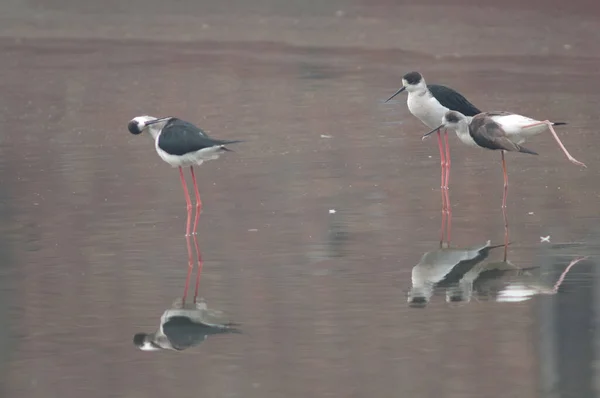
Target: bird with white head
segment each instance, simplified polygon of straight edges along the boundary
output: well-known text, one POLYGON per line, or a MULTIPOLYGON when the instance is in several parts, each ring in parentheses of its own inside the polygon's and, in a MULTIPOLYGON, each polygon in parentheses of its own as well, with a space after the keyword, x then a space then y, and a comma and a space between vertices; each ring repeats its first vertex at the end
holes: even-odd
MULTIPOLYGON (((203 131, 191 123, 174 117, 157 118, 148 115, 134 117, 128 124, 128 129, 131 134, 138 135, 147 131, 155 142, 155 149, 161 159, 173 167, 178 167, 187 205, 186 238, 187 243, 189 268, 188 276, 193 266, 192 261, 192 253, 189 238, 191 234, 196 235, 198 223, 202 205, 193 166, 200 165, 205 161, 218 158, 223 152, 232 151, 225 146, 242 141, 236 140, 219 140, 211 138, 203 131), (187 186, 182 167, 189 166, 195 192, 196 204, 196 213, 192 230, 190 232, 192 207, 191 198, 187 186)), ((202 261, 197 243, 194 239, 198 256, 198 266, 200 270, 202 261)))

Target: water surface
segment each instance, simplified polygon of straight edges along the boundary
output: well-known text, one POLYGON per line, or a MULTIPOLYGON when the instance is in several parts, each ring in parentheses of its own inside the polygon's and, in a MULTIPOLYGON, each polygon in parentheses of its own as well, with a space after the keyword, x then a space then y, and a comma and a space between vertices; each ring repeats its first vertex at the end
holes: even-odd
MULTIPOLYGON (((108 7, 98 22, 99 9, 68 9, 65 2, 36 8, 35 18, 14 5, 4 7, 12 19, 1 29, 0 49, 4 57, 0 114, 4 127, 0 142, 0 212, 3 220, 1 310, 9 327, 1 332, 5 397, 22 397, 267 397, 346 396, 480 397, 535 396, 551 391, 592 397, 594 344, 598 200, 598 113, 597 42, 583 33, 598 29, 598 22, 577 8, 563 18, 533 6, 525 11, 536 21, 580 21, 569 31, 504 19, 496 26, 481 26, 479 41, 470 26, 428 37, 418 54, 406 36, 391 29, 404 22, 433 29, 427 15, 448 12, 436 3, 413 9, 408 22, 393 5, 362 3, 304 6, 294 3, 248 10, 177 11, 177 6, 162 19, 152 6, 135 17, 138 23, 126 24, 131 8, 108 7), (568 163, 548 133, 527 143, 541 156, 507 155, 510 181, 508 204, 511 241, 508 260, 521 267, 539 265, 550 286, 573 257, 592 255, 571 271, 558 293, 512 304, 477 299, 460 305, 446 303, 441 293, 423 310, 406 305, 412 270, 424 253, 439 247, 440 210, 439 161, 435 140, 420 141, 427 129, 408 113, 403 95, 386 105, 382 102, 397 89, 403 72, 418 68, 429 81, 454 86, 481 108, 508 110, 571 123, 558 131, 569 151, 589 167, 585 170, 568 163), (156 329, 161 315, 182 292, 188 265, 184 236, 185 204, 177 171, 159 160, 149 137, 129 135, 125 126, 134 115, 174 115, 193 122, 217 138, 246 140, 231 153, 200 167, 197 172, 204 208, 197 237, 204 259, 200 295, 243 325, 244 335, 218 335, 183 353, 138 351, 132 344, 133 333, 156 329), (194 15, 208 25, 207 32, 184 27, 194 15), (221 41, 213 30, 223 25, 231 27, 221 41), (512 31, 510 38, 494 34, 494 28, 512 31), (536 29, 544 32, 543 38, 527 35, 536 29), (540 237, 550 235, 550 243, 540 243, 540 237), (90 17, 87 30, 78 24, 90 17)), ((502 178, 499 153, 463 147, 452 135, 451 197, 453 208, 452 246, 462 247, 504 240, 501 209, 502 178)), ((502 261, 501 249, 484 261, 502 261)), ((483 7, 462 14, 476 17, 483 7)))

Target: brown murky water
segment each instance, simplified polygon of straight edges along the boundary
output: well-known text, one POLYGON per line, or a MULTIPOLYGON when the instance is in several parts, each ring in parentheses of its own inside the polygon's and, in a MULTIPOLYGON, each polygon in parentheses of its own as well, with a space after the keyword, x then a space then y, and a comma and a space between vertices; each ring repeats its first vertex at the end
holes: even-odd
MULTIPOLYGON (((558 131, 570 152, 589 166, 585 171, 567 162, 548 133, 528 142, 541 156, 508 155, 510 185, 508 207, 511 237, 510 261, 524 268, 539 264, 550 287, 573 257, 598 254, 596 227, 600 200, 598 138, 600 7, 572 2, 569 9, 508 1, 505 11, 490 2, 445 6, 431 1, 419 6, 399 6, 386 2, 277 2, 194 4, 95 3, 30 1, 27 7, 11 1, 1 6, 0 49, 3 55, 0 84, 0 213, 2 217, 0 312, 5 320, 1 335, 2 396, 11 397, 424 397, 473 397, 596 396, 598 272, 592 258, 574 267, 557 294, 512 304, 473 299, 469 304, 446 304, 443 292, 422 309, 408 308, 406 296, 411 284, 411 270, 425 252, 437 249, 440 223, 439 159, 435 140, 420 141, 426 128, 408 113, 403 96, 388 105, 381 102, 398 88, 402 73, 418 68, 430 82, 445 83, 466 94, 479 108, 511 110, 535 117, 571 122, 558 131), (182 293, 187 269, 184 233, 185 207, 177 172, 158 159, 150 138, 129 135, 125 123, 138 114, 175 115, 199 125, 216 138, 246 140, 220 159, 201 166, 197 173, 204 206, 198 240, 205 261, 200 293, 211 306, 224 311, 243 326, 244 334, 212 336, 201 345, 182 352, 141 352, 132 345, 133 333, 155 331, 164 310, 182 293), (549 235, 551 243, 540 243, 540 237, 549 235)), ((463 147, 452 135, 452 245, 460 247, 502 242, 504 229, 501 212, 502 178, 498 153, 463 147)), ((501 261, 502 251, 492 251, 487 261, 501 261)))

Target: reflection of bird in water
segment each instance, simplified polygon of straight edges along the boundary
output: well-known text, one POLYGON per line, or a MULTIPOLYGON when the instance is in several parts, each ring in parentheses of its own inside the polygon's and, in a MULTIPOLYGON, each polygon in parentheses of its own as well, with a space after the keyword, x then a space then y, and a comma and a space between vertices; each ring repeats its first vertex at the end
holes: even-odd
POLYGON ((580 257, 571 261, 561 274, 556 282, 553 286, 549 286, 541 281, 540 277, 529 274, 523 274, 516 280, 507 285, 505 289, 499 292, 497 297, 497 301, 504 302, 516 302, 528 300, 535 295, 540 294, 552 295, 557 293, 567 274, 571 269, 575 265, 581 261, 586 259, 589 257, 580 257))
POLYGON ((531 276, 530 270, 539 267, 534 267, 523 269, 507 261, 497 261, 499 262, 481 263, 476 265, 464 275, 460 282, 461 289, 454 291, 452 296, 447 296, 447 301, 456 302, 470 302, 474 291, 478 298, 488 298, 494 296, 506 286, 507 281, 523 277, 531 276))
POLYGON ((424 254, 418 264, 413 267, 412 272, 412 286, 408 296, 408 302, 411 307, 425 307, 433 294, 435 288, 444 287, 450 288, 452 290, 461 288, 455 284, 460 284, 461 279, 469 270, 488 257, 490 249, 505 246, 503 245, 490 246, 491 242, 488 240, 485 244, 466 248, 441 248, 424 254))
POLYGON ((525 301, 538 294, 556 294, 567 274, 572 267, 588 257, 582 257, 572 260, 556 281, 551 287, 542 281, 540 276, 529 271, 540 267, 521 268, 508 261, 495 262, 483 264, 478 264, 465 274, 460 283, 463 288, 455 296, 452 301, 470 301, 473 294, 479 299, 490 299, 501 302, 514 302, 525 301))
POLYGON ((240 333, 242 332, 234 327, 240 325, 229 322, 224 322, 224 316, 221 311, 213 310, 209 310, 205 302, 201 301, 197 303, 191 308, 182 308, 182 301, 178 300, 174 304, 172 308, 167 310, 163 313, 158 331, 154 333, 138 333, 134 335, 133 340, 134 344, 140 349, 146 351, 154 351, 164 349, 169 350, 182 351, 188 348, 199 345, 210 335, 229 333, 240 333))

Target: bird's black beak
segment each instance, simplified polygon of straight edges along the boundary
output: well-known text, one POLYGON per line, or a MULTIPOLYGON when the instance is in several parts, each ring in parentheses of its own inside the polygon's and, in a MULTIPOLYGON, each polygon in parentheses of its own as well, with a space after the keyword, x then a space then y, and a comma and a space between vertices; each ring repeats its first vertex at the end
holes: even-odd
POLYGON ((384 102, 386 103, 402 92, 407 88, 403 86, 389 98, 384 102))
POLYGON ((154 120, 143 123, 147 126, 150 125, 171 119, 171 117, 164 117, 154 120))
POLYGON ((422 136, 422 140, 426 139, 428 136, 444 127, 444 124, 442 124, 431 131, 427 133, 422 136))

